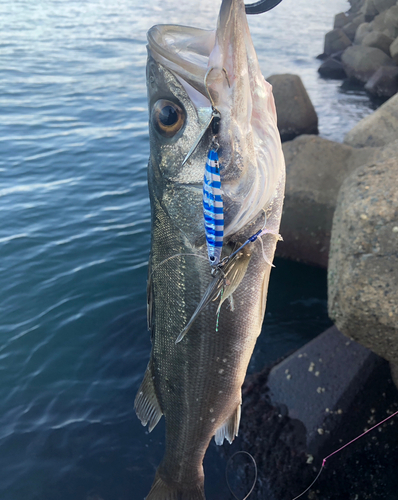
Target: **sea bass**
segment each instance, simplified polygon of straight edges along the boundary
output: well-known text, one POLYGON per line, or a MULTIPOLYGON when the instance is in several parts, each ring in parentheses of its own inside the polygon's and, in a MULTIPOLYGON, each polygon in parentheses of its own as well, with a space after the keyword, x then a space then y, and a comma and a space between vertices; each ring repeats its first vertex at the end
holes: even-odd
POLYGON ((166 449, 147 500, 204 500, 203 458, 212 436, 219 445, 226 439, 231 442, 237 434, 240 420, 241 390, 248 364, 261 328, 265 309, 269 276, 277 241, 284 193, 285 168, 271 87, 262 76, 248 27, 243 0, 222 0, 216 31, 169 25, 154 26, 148 33, 148 53, 147 76, 149 108, 150 152, 148 179, 152 213, 152 237, 148 276, 148 325, 151 332, 152 349, 149 363, 135 401, 136 412, 142 423, 152 430, 164 414, 166 422, 166 449), (219 202, 216 208, 222 210, 222 226, 219 218, 221 254, 213 266, 204 216, 204 196, 219 202), (219 176, 214 197, 206 186, 206 163, 209 157, 219 176), (217 157, 208 154, 215 150, 217 157))

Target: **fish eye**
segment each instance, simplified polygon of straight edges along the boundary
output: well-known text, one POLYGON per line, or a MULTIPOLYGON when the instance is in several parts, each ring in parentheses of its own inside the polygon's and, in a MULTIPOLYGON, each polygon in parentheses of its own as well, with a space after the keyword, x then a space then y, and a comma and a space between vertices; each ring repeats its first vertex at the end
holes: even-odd
POLYGON ((163 136, 169 138, 173 137, 183 126, 185 122, 185 113, 182 108, 172 101, 161 99, 156 102, 152 111, 152 122, 157 131, 163 136))

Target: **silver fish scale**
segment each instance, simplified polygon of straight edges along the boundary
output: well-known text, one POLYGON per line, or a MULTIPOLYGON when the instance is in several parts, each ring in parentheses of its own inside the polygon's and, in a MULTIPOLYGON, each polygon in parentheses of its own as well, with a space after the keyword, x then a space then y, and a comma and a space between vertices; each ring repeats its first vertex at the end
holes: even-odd
MULTIPOLYGON (((181 484, 203 481, 202 460, 210 440, 217 430, 232 414, 241 401, 241 388, 251 354, 262 323, 270 268, 262 259, 259 245, 253 246, 248 271, 234 294, 235 310, 231 312, 226 301, 221 308, 218 331, 216 327, 218 301, 210 304, 198 317, 184 339, 175 345, 177 336, 189 320, 212 278, 209 271, 205 246, 193 251, 206 259, 190 256, 177 257, 162 264, 152 273, 151 284, 156 300, 153 305, 152 349, 152 365, 155 387, 162 411, 166 418, 166 452, 158 473, 181 484)), ((185 246, 183 234, 174 226, 156 198, 154 202, 151 265, 152 269, 170 256, 180 253, 192 253, 192 247, 185 246)))

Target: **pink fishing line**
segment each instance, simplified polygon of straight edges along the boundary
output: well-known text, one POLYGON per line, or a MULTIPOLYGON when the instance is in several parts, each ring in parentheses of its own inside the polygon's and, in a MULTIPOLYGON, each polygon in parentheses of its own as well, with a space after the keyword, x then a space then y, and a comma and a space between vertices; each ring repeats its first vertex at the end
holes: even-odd
POLYGON ((333 452, 322 460, 322 464, 320 469, 316 477, 309 487, 305 490, 299 495, 291 500, 296 500, 301 497, 312 488, 312 487, 318 479, 326 463, 327 459, 328 459, 353 443, 362 437, 366 434, 370 432, 398 414, 398 410, 396 412, 386 418, 361 434, 350 441, 338 449, 333 452))

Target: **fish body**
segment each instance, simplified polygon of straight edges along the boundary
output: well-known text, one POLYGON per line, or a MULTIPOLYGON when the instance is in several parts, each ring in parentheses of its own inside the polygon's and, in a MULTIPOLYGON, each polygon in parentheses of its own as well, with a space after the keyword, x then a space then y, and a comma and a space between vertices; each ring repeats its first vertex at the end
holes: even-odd
POLYGON ((152 348, 149 364, 135 401, 135 409, 142 423, 152 430, 163 414, 166 422, 166 450, 147 500, 204 500, 203 458, 212 436, 219 445, 226 439, 231 442, 238 433, 241 401, 241 389, 252 352, 263 321, 270 270, 277 240, 284 193, 284 163, 271 87, 262 77, 250 36, 242 0, 223 0, 216 32, 176 26, 156 26, 149 31, 147 76, 150 117, 150 153, 148 179, 152 213, 152 237, 148 276, 148 324, 151 332, 152 348), (211 130, 212 99, 221 115, 220 129, 218 137, 224 226, 221 259, 234 255, 222 268, 213 267, 216 272, 211 273, 203 217, 205 164, 214 141, 211 130), (250 242, 235 255, 235 251, 262 228, 266 233, 261 244, 257 241, 250 242), (205 75, 210 67, 214 68, 205 86, 205 75), (196 142, 196 148, 184 162, 196 142))

